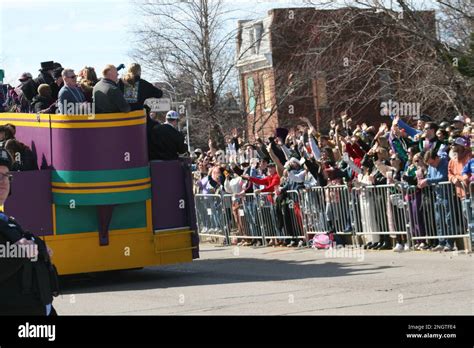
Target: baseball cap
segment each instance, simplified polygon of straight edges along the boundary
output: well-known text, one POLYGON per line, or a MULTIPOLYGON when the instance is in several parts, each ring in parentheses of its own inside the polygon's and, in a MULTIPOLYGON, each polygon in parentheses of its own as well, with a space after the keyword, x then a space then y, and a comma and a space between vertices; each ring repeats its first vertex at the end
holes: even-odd
POLYGON ((173 110, 169 110, 171 111, 168 111, 166 115, 166 119, 170 119, 175 120, 179 119, 179 113, 173 110))
POLYGON ((461 137, 459 137, 454 140, 453 145, 459 145, 464 147, 468 147, 469 146, 468 142, 465 138, 461 137))
POLYGON ((292 157, 285 163, 284 167, 287 169, 289 168, 291 164, 301 165, 299 160, 297 158, 293 157, 292 157))
POLYGON ((453 122, 460 122, 465 123, 464 117, 462 115, 458 115, 454 118, 453 122))
POLYGON ((25 72, 21 74, 18 79, 19 80, 23 82, 23 81, 28 79, 31 78, 32 78, 32 77, 31 73, 25 72))

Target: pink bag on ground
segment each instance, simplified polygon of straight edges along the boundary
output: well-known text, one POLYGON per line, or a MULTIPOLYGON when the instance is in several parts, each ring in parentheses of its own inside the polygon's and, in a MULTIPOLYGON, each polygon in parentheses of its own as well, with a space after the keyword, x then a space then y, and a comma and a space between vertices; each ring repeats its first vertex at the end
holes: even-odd
POLYGON ((331 246, 332 240, 331 236, 327 234, 319 234, 315 236, 314 235, 312 242, 312 248, 321 249, 327 249, 331 246))

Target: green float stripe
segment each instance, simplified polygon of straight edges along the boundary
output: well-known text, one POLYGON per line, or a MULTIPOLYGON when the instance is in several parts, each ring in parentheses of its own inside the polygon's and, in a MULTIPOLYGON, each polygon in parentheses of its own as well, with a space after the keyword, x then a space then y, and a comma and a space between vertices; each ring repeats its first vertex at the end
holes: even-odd
MULTIPOLYGON (((56 223, 58 235, 84 233, 98 231, 97 207, 93 206, 82 206, 71 209, 67 206, 56 205, 56 223)), ((114 207, 111 221, 109 227, 109 231, 116 230, 143 228, 147 226, 146 215, 146 202, 137 202, 128 204, 118 205, 114 207)))
POLYGON ((151 198, 151 189, 149 188, 135 191, 110 193, 90 194, 77 194, 57 193, 53 193, 53 202, 58 205, 70 205, 73 199, 76 206, 89 205, 123 204, 128 203, 143 201, 147 200, 151 198))
POLYGON ((87 171, 66 171, 58 170, 52 172, 52 182, 67 183, 89 183, 110 182, 143 179, 150 177, 150 170, 148 166, 144 167, 127 169, 113 170, 87 171))

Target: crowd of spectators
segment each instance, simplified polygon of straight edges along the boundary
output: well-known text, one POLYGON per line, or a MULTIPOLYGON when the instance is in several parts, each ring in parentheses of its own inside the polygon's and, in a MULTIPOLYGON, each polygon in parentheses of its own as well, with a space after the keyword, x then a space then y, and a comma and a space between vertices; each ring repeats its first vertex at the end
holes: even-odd
MULTIPOLYGON (((399 117, 393 115, 377 127, 369 126, 364 123, 355 125, 344 111, 338 120, 331 120, 328 134, 319 134, 308 118, 300 117, 301 124, 292 129, 276 128, 273 136, 265 140, 256 135, 254 142, 245 142, 234 129, 227 139, 227 147, 219 150, 213 141, 209 141, 209 150, 205 152, 200 149, 194 150, 194 189, 196 194, 231 194, 237 198, 249 193, 261 193, 272 192, 276 194, 277 216, 282 216, 276 228, 285 230, 285 207, 281 203, 285 201, 285 193, 290 190, 299 190, 307 188, 345 185, 351 188, 392 184, 397 183, 415 188, 414 196, 418 197, 422 190, 441 182, 450 182, 455 185, 458 199, 463 199, 467 193, 465 189, 474 178, 474 161, 472 157, 471 139, 472 133, 471 121, 467 116, 459 115, 447 121, 435 122, 427 115, 406 122, 399 117)), ((396 251, 408 250, 407 236, 397 235, 394 240, 385 234, 369 234, 363 239, 364 248, 377 250, 392 249, 396 251)), ((415 240, 415 250, 453 250, 453 239, 424 239, 415 240)), ((421 219, 417 219, 414 233, 418 236, 425 236, 427 227, 421 219)), ((303 245, 305 241, 296 239, 282 240, 270 243, 290 246, 303 245)), ((421 201, 414 199, 411 208, 416 217, 421 216, 423 207, 421 201)), ((260 241, 243 239, 239 245, 258 245, 260 241)), ((435 214, 436 228, 442 223, 440 214, 435 214)), ((238 199, 234 199, 235 206, 241 205, 238 199)), ((364 209, 371 215, 369 206, 364 209)), ((349 222, 346 232, 352 228, 349 222)), ((371 226, 363 226, 366 230, 371 226)))

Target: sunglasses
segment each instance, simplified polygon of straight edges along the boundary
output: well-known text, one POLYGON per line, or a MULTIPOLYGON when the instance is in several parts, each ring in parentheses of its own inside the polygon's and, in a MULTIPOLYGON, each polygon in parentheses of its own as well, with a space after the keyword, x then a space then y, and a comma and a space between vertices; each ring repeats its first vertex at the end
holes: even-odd
POLYGON ((0 173, 0 181, 7 180, 12 181, 13 176, 12 174, 8 174, 0 173))
POLYGON ((67 78, 77 78, 77 76, 75 75, 71 76, 67 76, 67 78))

